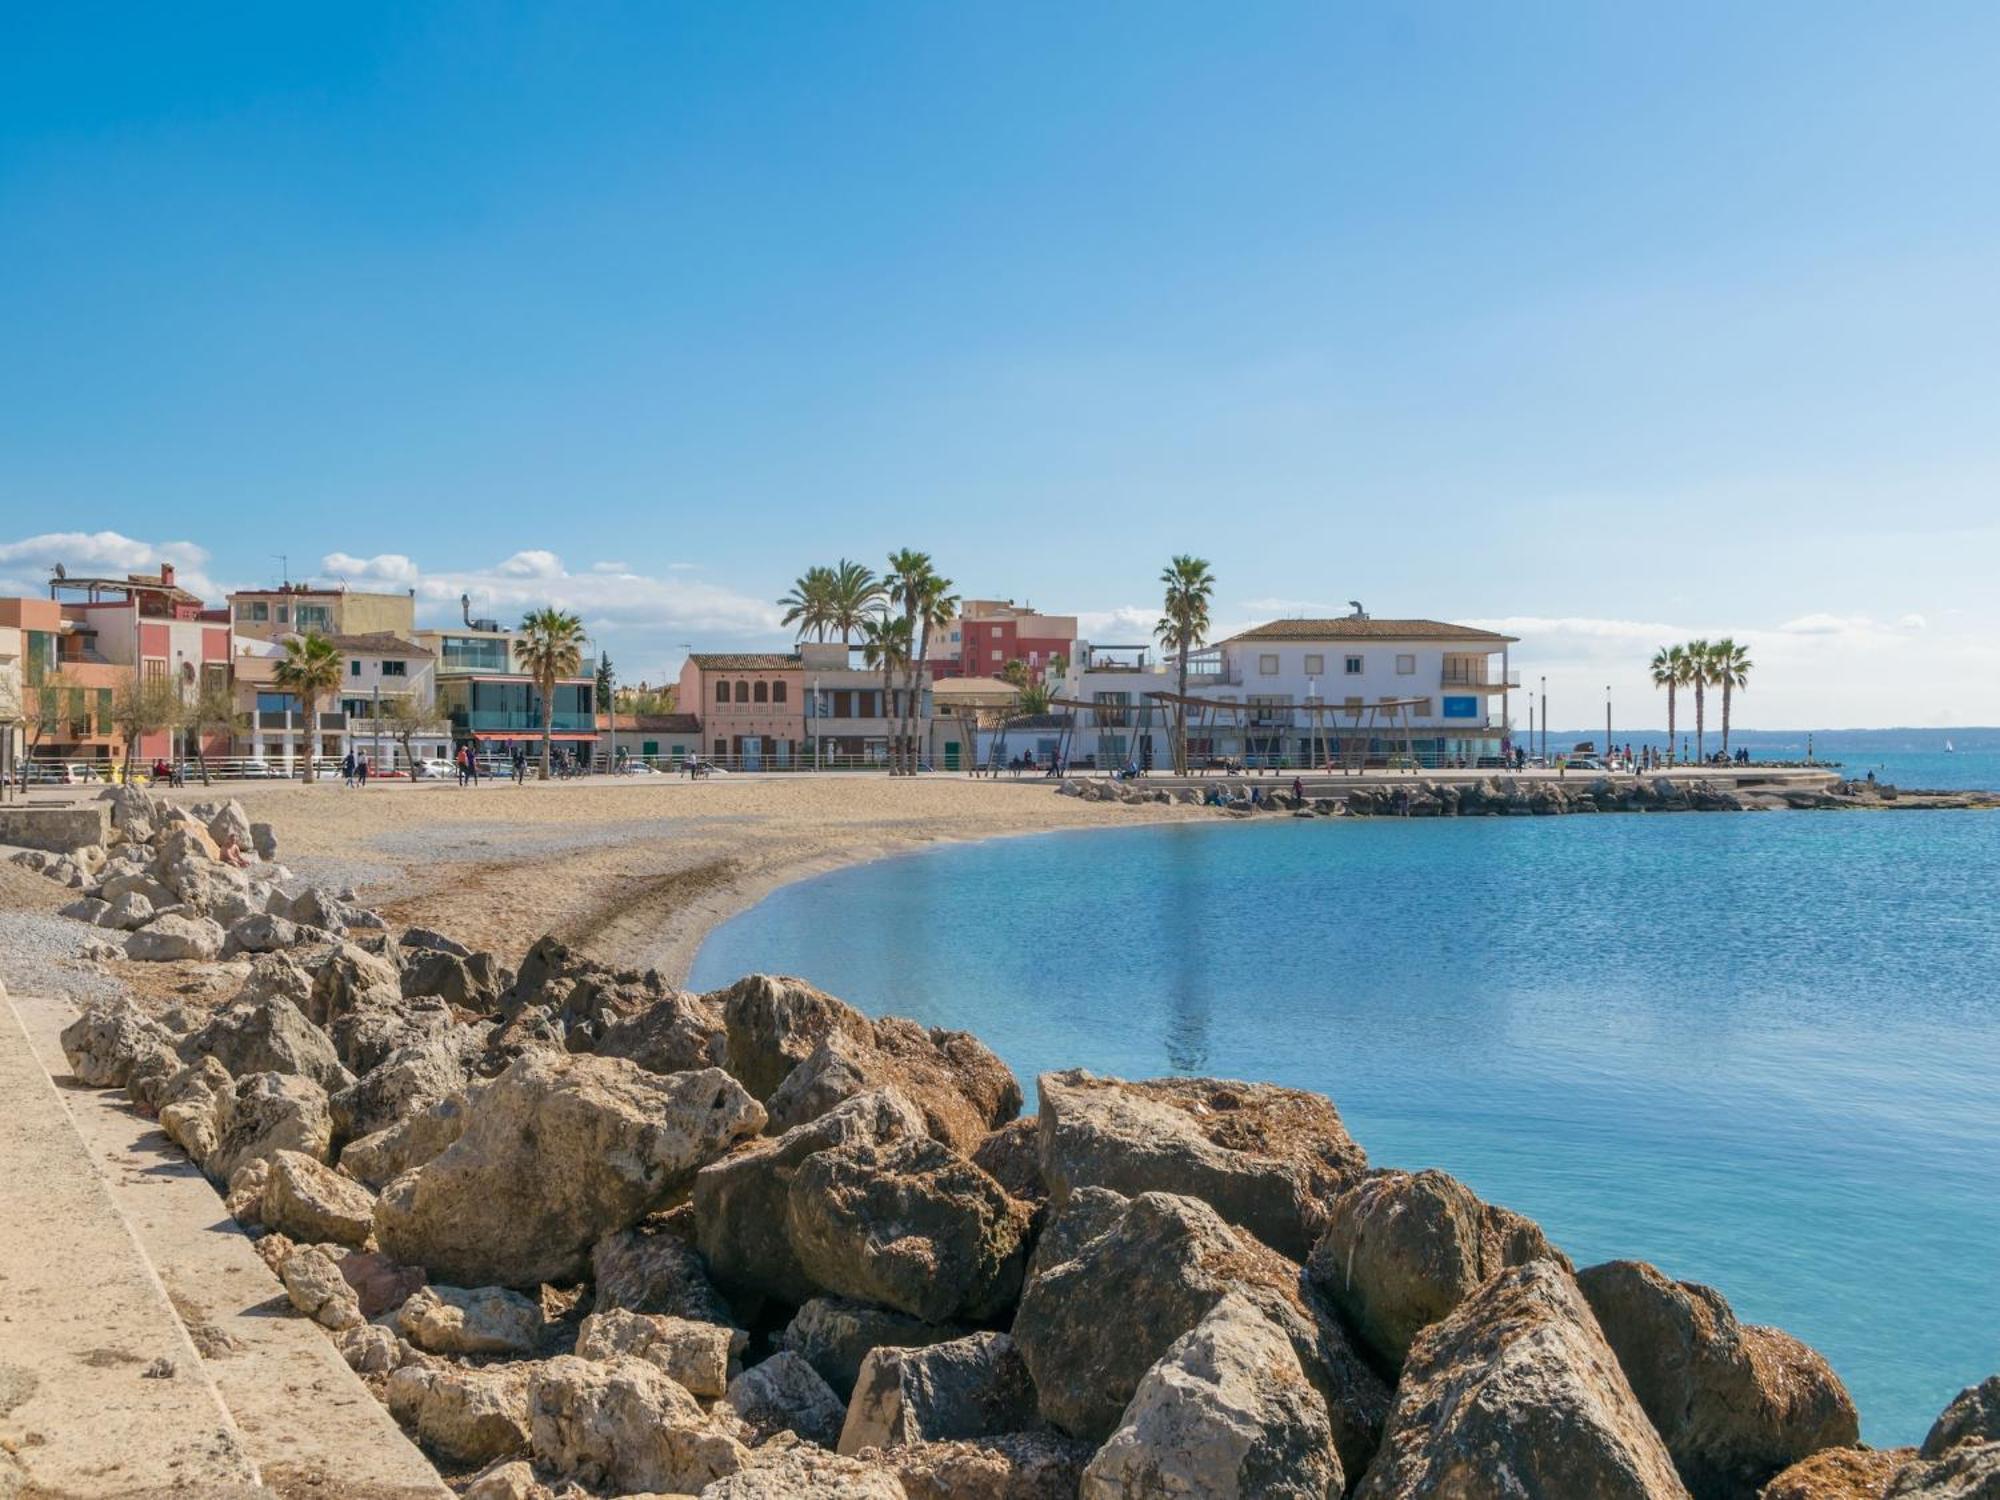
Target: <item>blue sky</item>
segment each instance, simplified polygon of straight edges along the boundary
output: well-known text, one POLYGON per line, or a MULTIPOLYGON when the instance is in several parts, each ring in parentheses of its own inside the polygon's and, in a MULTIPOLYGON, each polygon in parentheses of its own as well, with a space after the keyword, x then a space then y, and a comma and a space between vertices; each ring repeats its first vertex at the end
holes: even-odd
POLYGON ((1676 634, 1736 632, 1764 664, 1739 713, 1748 726, 2000 722, 1998 277, 2000 12, 1986 6, 1004 5, 10 7, 0 48, 0 587, 36 589, 52 560, 111 566, 173 556, 217 589, 291 573, 420 588, 429 610, 466 588, 504 614, 547 598, 580 608, 630 679, 671 670, 681 646, 778 640, 771 602, 808 563, 923 546, 963 589, 1083 613, 1101 638, 1131 638, 1152 612, 1165 556, 1190 549, 1213 560, 1222 625, 1364 601, 1374 612, 1508 622, 1581 723, 1609 680, 1636 703, 1644 655, 1676 634))

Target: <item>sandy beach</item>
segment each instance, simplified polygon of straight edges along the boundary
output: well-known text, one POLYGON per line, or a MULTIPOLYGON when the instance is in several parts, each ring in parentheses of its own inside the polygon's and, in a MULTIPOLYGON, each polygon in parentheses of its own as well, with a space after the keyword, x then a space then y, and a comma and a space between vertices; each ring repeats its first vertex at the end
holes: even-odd
POLYGON ((676 778, 480 785, 382 783, 361 792, 330 784, 232 782, 167 794, 188 803, 237 796, 253 818, 274 824, 282 860, 302 876, 357 889, 362 900, 397 924, 430 926, 513 959, 544 932, 554 932, 611 963, 659 969, 678 982, 708 930, 788 880, 949 840, 1214 816, 1206 809, 1168 805, 1136 807, 1057 796, 1047 782, 833 775, 686 781, 676 778))

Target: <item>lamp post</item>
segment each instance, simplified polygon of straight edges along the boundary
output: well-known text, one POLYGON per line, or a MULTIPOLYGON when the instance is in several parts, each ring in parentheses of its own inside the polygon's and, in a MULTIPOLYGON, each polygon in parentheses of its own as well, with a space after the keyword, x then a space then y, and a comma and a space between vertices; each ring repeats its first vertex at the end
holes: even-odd
POLYGON ((1612 702, 1611 698, 1612 688, 1607 683, 1606 690, 1606 721, 1605 754, 1608 761, 1612 753, 1612 702))
POLYGON ((1541 757, 1546 765, 1548 751, 1547 739, 1548 729, 1548 721, 1546 687, 1546 675, 1542 675, 1540 679, 1541 721, 1541 757))

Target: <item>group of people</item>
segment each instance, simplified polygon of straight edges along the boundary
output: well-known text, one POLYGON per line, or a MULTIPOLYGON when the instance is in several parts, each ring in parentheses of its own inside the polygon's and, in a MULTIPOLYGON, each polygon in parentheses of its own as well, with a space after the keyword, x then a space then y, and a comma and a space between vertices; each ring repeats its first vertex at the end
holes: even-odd
POLYGON ((186 785, 186 775, 184 762, 170 762, 162 758, 156 758, 151 768, 151 777, 154 784, 181 787, 186 785))
POLYGON ((365 789, 371 769, 366 753, 350 749, 343 758, 342 765, 343 785, 350 788, 365 789))

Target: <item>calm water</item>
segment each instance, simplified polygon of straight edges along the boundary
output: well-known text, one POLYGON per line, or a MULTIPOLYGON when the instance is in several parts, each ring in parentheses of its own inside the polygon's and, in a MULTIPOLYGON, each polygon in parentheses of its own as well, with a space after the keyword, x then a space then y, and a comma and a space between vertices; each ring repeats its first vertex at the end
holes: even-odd
MULTIPOLYGON (((1732 734, 1731 748, 1746 747, 1756 760, 1805 760, 1809 753, 1820 762, 1839 762, 1842 773, 1859 779, 1872 769, 1879 779, 1912 789, 2000 789, 2000 728, 1903 728, 1827 731, 1742 731, 1732 734)), ((1548 739, 1553 749, 1587 740, 1601 744, 1601 731, 1552 731, 1548 739)), ((1664 732, 1619 732, 1617 743, 1667 748, 1664 732)), ((1680 738, 1693 745, 1691 718, 1680 738)), ((1718 744, 1712 726, 1707 748, 1714 750, 1718 744)))
POLYGON ((1191 1072, 1274 1080, 1330 1093, 1377 1164, 1450 1169, 1485 1196, 1536 1217, 1580 1263, 1633 1255, 1723 1289, 1746 1320, 1784 1325, 1827 1353, 1857 1398, 1870 1442, 1914 1442, 1957 1389, 2000 1368, 2000 813, 1941 813, 1217 823, 1051 835, 945 848, 836 873, 782 890, 713 934, 694 967, 703 988, 757 969, 801 974, 866 1009, 976 1031, 1024 1077, 1069 1064, 1130 1076, 1191 1072))

